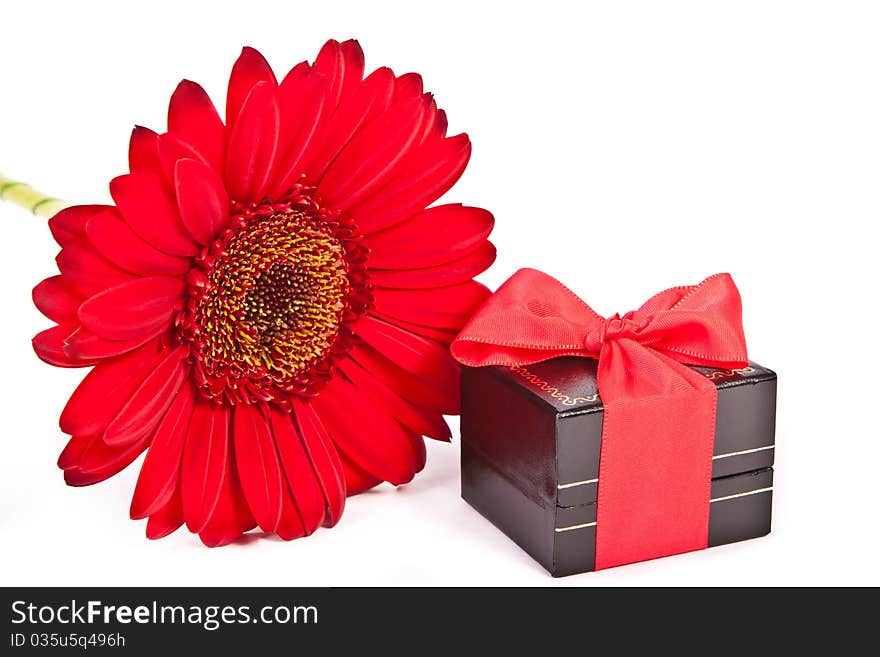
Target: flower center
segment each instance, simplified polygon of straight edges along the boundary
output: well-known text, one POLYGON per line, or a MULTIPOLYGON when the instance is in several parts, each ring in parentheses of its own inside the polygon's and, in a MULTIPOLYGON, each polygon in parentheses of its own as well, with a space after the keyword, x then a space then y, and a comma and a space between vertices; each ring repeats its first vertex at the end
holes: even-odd
MULTIPOLYGON (((302 343, 302 349, 288 352, 289 356, 299 361, 303 360, 304 352, 311 353, 319 347, 314 341, 303 342, 303 329, 314 334, 334 334, 337 327, 338 314, 347 283, 344 272, 334 273, 335 258, 331 258, 315 267, 304 266, 300 263, 284 260, 275 262, 256 277, 253 288, 246 294, 244 308, 244 321, 255 329, 261 344, 267 346, 287 342, 302 343)), ((327 253, 339 257, 338 265, 343 265, 339 245, 329 241, 327 253)))
POLYGON ((181 337, 190 343, 196 380, 205 396, 237 403, 272 401, 285 404, 291 395, 310 396, 328 377, 332 359, 348 349, 351 335, 345 326, 365 312, 372 301, 363 265, 366 250, 351 237, 354 227, 341 221, 338 214, 316 206, 307 190, 301 189, 283 202, 256 204, 245 207, 233 204, 231 226, 198 258, 190 276, 190 296, 181 326, 181 337))

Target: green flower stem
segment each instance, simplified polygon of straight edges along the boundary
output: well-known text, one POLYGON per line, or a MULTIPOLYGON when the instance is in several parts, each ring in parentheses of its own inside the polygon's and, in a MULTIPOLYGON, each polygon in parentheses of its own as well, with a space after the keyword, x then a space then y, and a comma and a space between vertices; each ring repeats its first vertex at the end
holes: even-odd
POLYGON ((13 203, 28 210, 35 215, 49 219, 68 204, 56 198, 47 196, 29 186, 25 183, 11 179, 0 173, 0 200, 13 203))

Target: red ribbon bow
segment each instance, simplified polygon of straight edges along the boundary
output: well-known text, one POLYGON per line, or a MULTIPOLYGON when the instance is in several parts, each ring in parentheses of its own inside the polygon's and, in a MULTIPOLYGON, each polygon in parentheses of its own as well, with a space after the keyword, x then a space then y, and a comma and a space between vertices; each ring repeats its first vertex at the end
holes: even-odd
POLYGON ((672 288, 657 294, 635 311, 605 319, 554 278, 535 270, 521 269, 506 282, 477 311, 451 345, 452 354, 462 365, 525 365, 561 356, 580 356, 598 359, 598 387, 604 406, 597 507, 596 570, 707 547, 707 541, 717 388, 714 383, 684 364, 724 368, 743 367, 748 363, 738 290, 728 273, 711 276, 698 285, 672 288))

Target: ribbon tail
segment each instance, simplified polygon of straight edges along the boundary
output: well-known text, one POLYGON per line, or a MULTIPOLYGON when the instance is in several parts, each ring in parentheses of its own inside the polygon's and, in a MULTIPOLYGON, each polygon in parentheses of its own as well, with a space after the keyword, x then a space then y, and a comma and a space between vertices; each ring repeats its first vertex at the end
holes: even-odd
POLYGON ((701 549, 707 547, 712 463, 717 393, 715 385, 686 367, 633 341, 621 340, 604 346, 599 369, 599 389, 604 405, 597 508, 596 570, 701 549))

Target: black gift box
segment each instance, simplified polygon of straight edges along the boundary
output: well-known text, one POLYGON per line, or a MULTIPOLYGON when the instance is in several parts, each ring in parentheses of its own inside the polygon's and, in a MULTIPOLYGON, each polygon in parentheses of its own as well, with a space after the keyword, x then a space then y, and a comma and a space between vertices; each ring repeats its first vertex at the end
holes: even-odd
MULTIPOLYGON (((596 510, 603 410, 596 383, 596 361, 588 358, 565 357, 523 367, 462 368, 461 449, 463 498, 553 574, 560 576, 594 570, 596 510)), ((718 385, 708 542, 711 547, 765 535, 770 532, 775 425, 776 373, 751 362, 748 367, 732 370, 693 367, 718 385)))

